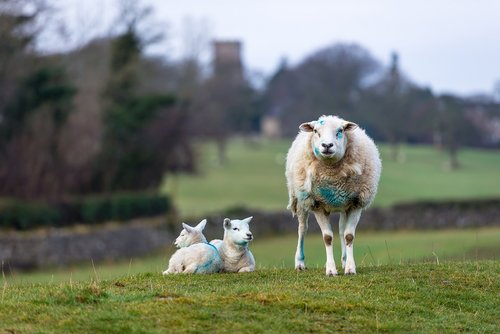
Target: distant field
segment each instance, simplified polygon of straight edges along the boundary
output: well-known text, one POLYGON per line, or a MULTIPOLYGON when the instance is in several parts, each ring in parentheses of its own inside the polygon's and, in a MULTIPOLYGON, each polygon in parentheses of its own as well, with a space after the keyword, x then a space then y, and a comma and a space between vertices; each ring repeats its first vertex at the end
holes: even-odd
MULTIPOLYGON (((378 232, 358 230, 355 246, 355 258, 359 269, 388 264, 401 264, 425 262, 441 263, 452 260, 476 260, 483 259, 500 260, 500 227, 472 230, 461 230, 378 232)), ((88 281, 92 279, 114 279, 118 277, 148 272, 159 273, 165 269, 170 255, 175 250, 172 245, 164 253, 143 258, 137 258, 116 263, 96 263, 93 267, 91 263, 86 263, 64 269, 48 269, 31 273, 9 275, 9 267, 3 267, 8 285, 36 282, 46 283, 51 282, 55 283, 75 281, 88 281)), ((250 245, 256 259, 258 269, 285 268, 293 270, 296 235, 287 236, 258 239, 250 245)), ((325 249, 320 235, 308 235, 305 242, 306 265, 310 268, 323 268, 325 260, 325 249)), ((338 268, 340 271, 340 248, 336 236, 334 242, 334 251, 338 268)))
MULTIPOLYGON (((181 215, 199 215, 241 205, 261 209, 284 210, 287 204, 287 194, 284 173, 284 163, 290 140, 269 141, 265 140, 250 144, 242 139, 236 139, 229 142, 227 153, 227 163, 222 166, 217 163, 215 147, 209 144, 203 145, 200 150, 201 160, 201 174, 196 176, 189 175, 169 176, 162 189, 173 196, 179 208, 181 215)), ((500 151, 493 151, 465 149, 459 152, 459 159, 463 167, 457 171, 448 171, 448 159, 445 153, 431 147, 415 146, 402 146, 403 161, 397 162, 390 160, 388 147, 381 145, 380 149, 383 162, 383 171, 375 206, 389 206, 396 203, 426 200, 461 199, 487 197, 500 197, 500 151)))

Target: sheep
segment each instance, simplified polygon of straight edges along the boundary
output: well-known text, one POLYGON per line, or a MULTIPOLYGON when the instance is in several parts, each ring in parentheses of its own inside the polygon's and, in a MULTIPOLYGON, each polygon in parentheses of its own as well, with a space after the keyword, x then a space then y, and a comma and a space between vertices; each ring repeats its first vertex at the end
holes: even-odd
POLYGON ((175 242, 176 247, 181 248, 172 255, 169 261, 168 269, 163 272, 163 275, 178 273, 216 273, 222 271, 223 267, 223 263, 217 248, 213 245, 208 243, 202 232, 206 224, 206 219, 203 219, 196 227, 192 227, 182 222, 183 229, 175 242))
POLYGON ((356 124, 337 117, 323 115, 316 121, 306 122, 299 126, 300 131, 288 151, 286 162, 286 175, 289 198, 288 209, 298 217, 298 241, 295 256, 295 268, 300 271, 305 269, 304 254, 304 237, 308 227, 309 212, 312 211, 321 229, 326 251, 326 275, 333 276, 338 274, 333 255, 333 233, 328 217, 331 212, 340 212, 339 230, 342 252, 342 265, 345 274, 356 274, 356 267, 353 254, 353 245, 355 230, 363 210, 371 204, 376 194, 382 166, 378 150, 372 139, 356 124))
POLYGON ((216 247, 208 243, 198 243, 189 246, 181 248, 174 253, 170 259, 168 269, 163 272, 164 275, 179 273, 183 273, 187 274, 192 273, 202 274, 211 273, 216 273, 221 272, 224 266, 220 255, 216 247))
POLYGON ((207 221, 206 219, 203 219, 197 226, 193 227, 182 222, 183 229, 180 234, 176 239, 174 243, 177 248, 187 247, 193 244, 200 243, 207 243, 206 239, 202 232, 206 225, 207 221))
POLYGON ((223 223, 224 231, 224 237, 222 242, 218 243, 217 247, 224 265, 223 272, 251 272, 255 270, 255 261, 253 255, 248 247, 248 243, 253 240, 253 235, 250 231, 249 224, 253 217, 249 217, 242 220, 230 220, 229 218, 225 218, 223 223))

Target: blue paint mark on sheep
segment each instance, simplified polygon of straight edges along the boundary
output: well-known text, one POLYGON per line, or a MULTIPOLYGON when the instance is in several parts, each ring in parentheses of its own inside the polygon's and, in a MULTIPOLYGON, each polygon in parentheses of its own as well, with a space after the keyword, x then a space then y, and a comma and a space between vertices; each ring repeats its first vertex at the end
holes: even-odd
POLYGON ((300 261, 304 261, 305 258, 304 253, 304 239, 301 239, 300 242, 300 254, 298 260, 300 261))
POLYGON ((328 187, 320 187, 318 190, 320 197, 324 200, 327 205, 334 207, 341 207, 347 204, 352 198, 348 192, 328 187))
POLYGON ((321 119, 320 118, 319 123, 320 125, 324 125, 325 124, 325 120, 321 119))
POLYGON ((298 195, 298 199, 302 201, 307 200, 305 199, 309 198, 310 194, 308 192, 304 191, 299 191, 298 195))
POLYGON ((219 253, 216 247, 209 243, 205 243, 208 245, 212 247, 215 251, 209 259, 204 263, 200 265, 196 268, 195 273, 212 273, 214 270, 214 262, 216 262, 220 257, 219 253))
POLYGON ((338 129, 336 135, 337 139, 342 139, 343 137, 342 129, 338 129))
POLYGON ((320 153, 319 149, 315 146, 313 148, 314 153, 316 157, 320 157, 320 153))

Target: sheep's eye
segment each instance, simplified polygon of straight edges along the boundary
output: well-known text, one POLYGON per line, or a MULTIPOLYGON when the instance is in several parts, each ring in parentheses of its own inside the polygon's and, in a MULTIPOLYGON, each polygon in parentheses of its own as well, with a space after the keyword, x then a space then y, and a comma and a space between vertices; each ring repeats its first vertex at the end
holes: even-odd
POLYGON ((337 139, 341 139, 342 138, 343 130, 344 129, 338 129, 336 135, 337 139))
POLYGON ((235 231, 239 231, 239 229, 235 227, 232 229, 235 231))

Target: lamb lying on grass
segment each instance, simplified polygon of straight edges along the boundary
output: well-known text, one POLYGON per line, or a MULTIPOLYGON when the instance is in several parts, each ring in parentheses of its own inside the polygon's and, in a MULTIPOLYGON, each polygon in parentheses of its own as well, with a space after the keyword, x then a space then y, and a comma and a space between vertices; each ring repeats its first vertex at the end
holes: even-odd
POLYGON ((192 227, 184 223, 182 224, 183 228, 178 238, 176 239, 175 244, 180 249, 175 252, 170 259, 168 268, 162 275, 181 273, 196 273, 201 274, 222 272, 223 267, 223 263, 220 255, 216 247, 211 244, 207 243, 206 239, 202 232, 206 224, 206 220, 202 220, 196 227, 192 227))
POLYGON ((218 246, 217 247, 223 262, 223 272, 251 272, 255 270, 255 261, 253 256, 248 247, 248 243, 253 240, 253 236, 249 228, 249 224, 253 217, 249 217, 242 220, 231 220, 228 218, 224 219, 223 225, 224 229, 224 238, 222 241, 218 240, 211 241, 218 246))
POLYGON ((196 226, 192 228, 189 224, 182 223, 183 229, 180 234, 176 239, 174 243, 177 248, 187 247, 194 244, 201 243, 207 243, 206 239, 202 232, 206 225, 207 221, 208 220, 204 219, 196 226))
POLYGON ((340 212, 339 229, 342 251, 342 266, 345 274, 356 274, 356 268, 353 253, 353 244, 355 236, 355 230, 363 210, 371 204, 375 196, 381 172, 381 163, 378 151, 371 138, 355 124, 334 116, 322 116, 318 120, 300 124, 300 131, 287 154, 286 174, 289 197, 289 208, 299 221, 297 250, 295 256, 295 269, 300 270, 305 269, 304 258, 304 237, 307 230, 309 212, 313 212, 321 229, 326 250, 326 275, 338 275, 333 255, 333 233, 328 217, 331 212, 340 212))

